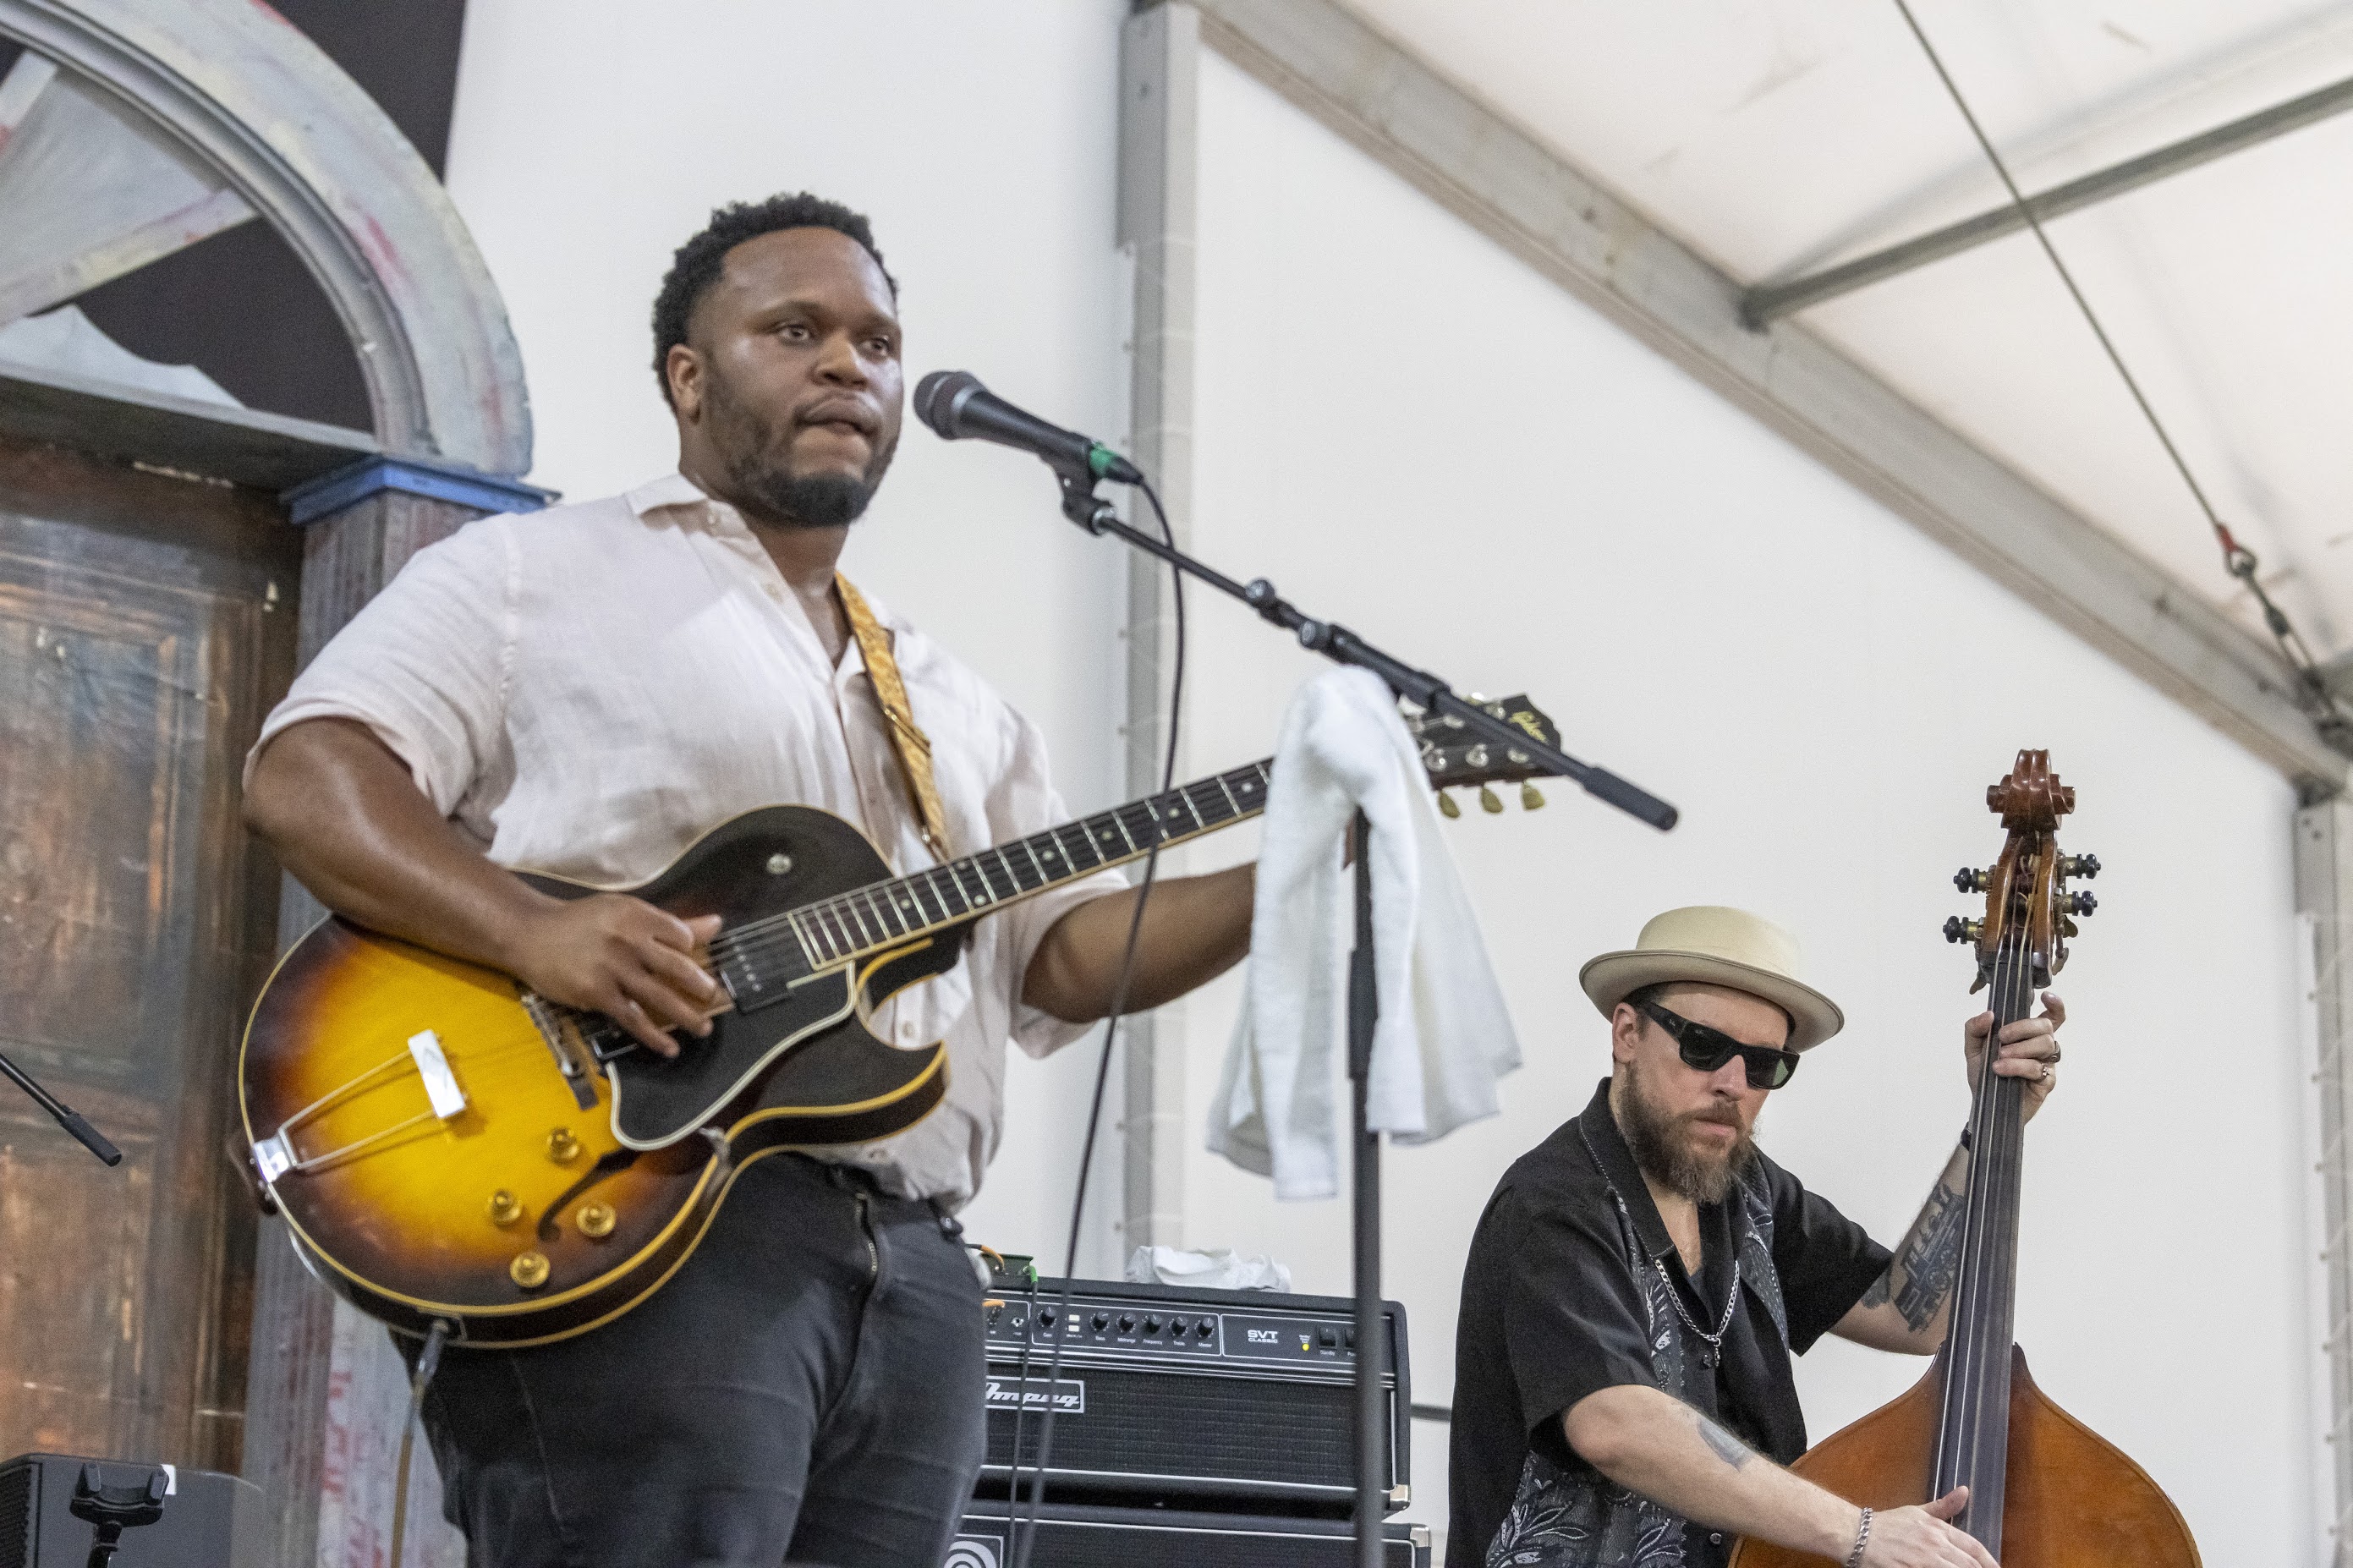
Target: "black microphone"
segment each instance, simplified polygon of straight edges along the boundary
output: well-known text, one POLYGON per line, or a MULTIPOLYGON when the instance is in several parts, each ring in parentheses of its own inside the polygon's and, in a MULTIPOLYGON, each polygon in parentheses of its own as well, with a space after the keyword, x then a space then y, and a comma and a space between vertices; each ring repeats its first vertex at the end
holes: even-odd
POLYGON ((1133 485, 1145 483, 1145 475, 1105 444, 1042 421, 989 392, 976 375, 961 371, 940 371, 924 375, 914 393, 913 405, 918 417, 944 439, 980 438, 1036 455, 1059 471, 1085 479, 1104 479, 1133 485))

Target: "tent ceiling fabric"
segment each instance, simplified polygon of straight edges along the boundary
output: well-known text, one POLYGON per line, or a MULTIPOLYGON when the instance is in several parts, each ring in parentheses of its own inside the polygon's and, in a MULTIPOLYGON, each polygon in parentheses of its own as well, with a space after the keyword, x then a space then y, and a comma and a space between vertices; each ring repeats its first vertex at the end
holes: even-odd
MULTIPOLYGON (((1640 7, 1583 0, 1342 0, 1348 8, 1746 284, 1781 282, 1999 205, 2006 195, 1891 0, 1700 0, 1640 7)), ((2263 579, 2323 659, 2353 647, 2353 296, 2339 277, 2353 246, 2353 113, 2327 120, 2057 219, 2047 227, 2224 519, 2263 559, 2263 579)), ((1803 310, 1805 324, 2255 630, 2252 601, 2222 571, 2211 533, 2030 235, 2017 234, 1803 310)), ((2266 0, 2049 0, 1996 7, 1915 0, 1914 12, 2029 195, 2353 76, 2353 8, 2266 0)))

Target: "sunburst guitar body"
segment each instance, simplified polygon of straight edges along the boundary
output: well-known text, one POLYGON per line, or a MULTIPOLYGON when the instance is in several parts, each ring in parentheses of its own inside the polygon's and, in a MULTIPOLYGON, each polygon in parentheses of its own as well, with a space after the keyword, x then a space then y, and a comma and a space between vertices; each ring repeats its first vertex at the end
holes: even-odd
MULTIPOLYGON (((244 1124, 273 1199, 316 1271, 348 1300, 395 1327, 418 1335, 443 1321, 459 1343, 522 1345, 575 1334, 627 1309, 663 1282, 697 1243, 738 1170, 776 1149, 860 1142, 905 1129, 938 1104, 947 1086, 944 1047, 897 1049, 869 1033, 862 1016, 898 989, 946 969, 958 956, 963 929, 930 931, 794 979, 773 1004, 719 1013, 709 1038, 687 1039, 674 1060, 623 1047, 617 1029, 536 1002, 510 977, 330 918, 287 952, 251 1016, 241 1060, 244 1124)), ((713 831, 652 882, 627 890, 683 918, 716 913, 733 930, 890 878, 881 857, 853 827, 820 811, 786 806, 757 811, 713 831)), ((533 884, 564 898, 600 890, 535 876, 533 884)))

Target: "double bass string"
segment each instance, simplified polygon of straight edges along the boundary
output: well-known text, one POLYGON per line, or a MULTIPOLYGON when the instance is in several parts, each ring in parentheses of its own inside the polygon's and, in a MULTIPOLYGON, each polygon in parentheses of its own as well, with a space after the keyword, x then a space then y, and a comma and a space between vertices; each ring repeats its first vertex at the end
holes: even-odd
MULTIPOLYGON (((1968 1484, 1973 1492, 1965 1519, 1970 1533, 1995 1550, 2000 1540, 2004 1475, 1988 1473, 1989 1439, 2007 1436, 2010 1316, 1997 1305, 2007 1300, 2014 1268, 2015 1194, 2021 1164, 2022 1132, 2018 1081, 1991 1072, 2000 1029, 2029 1013, 2031 996, 2031 921, 2014 911, 1996 955, 1990 999, 1993 1017, 1973 1116, 1971 1184, 1965 1216, 1965 1246, 1947 1341, 1953 1345, 1939 1435, 1938 1495, 1956 1484, 1968 1484)), ((1996 1452, 2006 1452, 2006 1441, 1994 1441, 1996 1452)))
POLYGON ((2004 1337, 1987 1303, 2000 1288, 1999 1236, 2005 1206, 2000 1195, 2010 1171, 2015 1168, 2018 1118, 2009 1113, 2016 1096, 2003 1093, 2011 1081, 1991 1071, 2001 1028, 2025 1013, 2020 990, 2031 967, 2024 920, 2011 917, 1996 951, 1989 1001, 1993 1018, 1972 1109, 1972 1175, 1964 1214, 1964 1245, 1948 1328, 1949 1352, 1934 1484, 1938 1496, 1957 1483, 1972 1485, 1972 1517, 1978 1499, 1998 1503, 2000 1488, 1989 1498, 1978 1474, 1992 1413, 1986 1405, 1993 1390, 1988 1370, 2007 1347, 1989 1342, 2004 1337))

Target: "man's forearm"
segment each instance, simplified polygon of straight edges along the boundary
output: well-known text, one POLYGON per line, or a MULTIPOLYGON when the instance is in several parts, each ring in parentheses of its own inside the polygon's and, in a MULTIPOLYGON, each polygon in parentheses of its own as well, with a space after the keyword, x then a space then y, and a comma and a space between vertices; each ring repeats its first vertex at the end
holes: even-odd
POLYGON ((1841 1562, 1852 1546, 1861 1522, 1859 1509, 1757 1454, 1714 1420, 1656 1388, 1624 1384, 1587 1396, 1563 1416, 1564 1431, 1571 1447, 1608 1478, 1682 1516, 1713 1527, 1841 1562))
POLYGON ((1958 1265, 1972 1159, 1968 1149, 1957 1147, 1884 1274, 1865 1293, 1856 1310, 1857 1321, 1849 1335, 1888 1349, 1931 1352, 1942 1344, 1947 1329, 1953 1288, 1958 1265), (1883 1342, 1871 1331, 1873 1328, 1899 1342, 1883 1342))
POLYGON ((505 940, 523 917, 551 900, 482 857, 419 793, 403 763, 363 726, 342 720, 315 720, 294 725, 273 739, 259 759, 245 806, 248 824, 271 844, 284 868, 331 909, 368 928, 425 944, 455 957, 512 969, 505 940))
MULTIPOLYGON (((1157 881, 1146 904, 1124 1010, 1139 1013, 1175 999, 1232 966, 1248 952, 1254 887, 1254 867, 1246 865, 1207 875, 1157 881)), ((1063 915, 1041 942, 1024 979, 1023 999, 1070 1022, 1091 1022, 1109 1015, 1139 890, 1133 889, 1084 902, 1063 915)))

